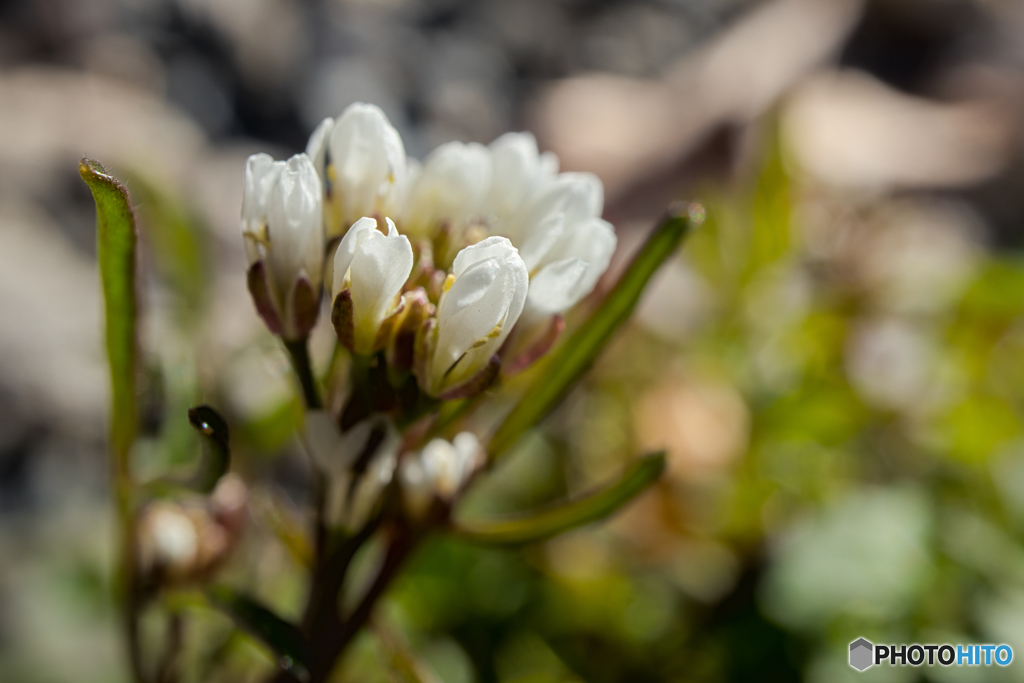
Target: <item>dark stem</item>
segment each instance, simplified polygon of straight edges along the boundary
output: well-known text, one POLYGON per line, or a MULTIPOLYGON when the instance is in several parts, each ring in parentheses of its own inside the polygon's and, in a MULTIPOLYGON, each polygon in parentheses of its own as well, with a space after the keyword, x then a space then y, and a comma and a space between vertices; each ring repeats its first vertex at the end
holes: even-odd
POLYGON ((307 338, 291 341, 285 340, 284 344, 289 354, 293 368, 300 382, 305 403, 308 409, 319 410, 323 407, 318 388, 312 371, 307 338))

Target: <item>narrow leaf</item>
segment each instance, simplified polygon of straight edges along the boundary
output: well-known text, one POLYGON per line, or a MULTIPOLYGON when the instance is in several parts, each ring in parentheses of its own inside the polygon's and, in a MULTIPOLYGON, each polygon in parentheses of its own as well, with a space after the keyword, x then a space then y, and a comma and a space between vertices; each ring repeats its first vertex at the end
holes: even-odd
POLYGON ((523 433, 532 427, 556 407, 587 370, 614 334, 629 318, 647 282, 665 260, 673 254, 691 227, 702 220, 703 210, 700 205, 681 203, 671 207, 614 287, 589 319, 549 355, 539 361, 535 373, 536 379, 493 436, 489 449, 493 461, 504 455, 523 433))
POLYGON ((609 486, 574 500, 563 503, 526 515, 494 521, 456 521, 454 530, 457 535, 474 542, 496 545, 517 545, 544 540, 569 530, 607 517, 631 501, 659 478, 665 467, 665 453, 659 452, 641 458, 631 465, 619 480, 609 486))
POLYGON ((308 655, 307 644, 298 627, 283 619, 269 609, 252 598, 238 593, 224 585, 208 589, 210 601, 232 617, 238 626, 263 642, 278 656, 282 668, 307 667, 308 655))
POLYGON ((128 455, 136 430, 137 305, 135 279, 137 234, 130 199, 126 189, 97 162, 89 159, 82 159, 79 165, 80 174, 91 190, 97 207, 97 253, 105 304, 105 337, 112 384, 111 443, 115 458, 115 472, 120 480, 128 478, 128 455))
POLYGON ((228 470, 230 465, 229 432, 227 422, 216 410, 207 405, 201 405, 188 410, 188 418, 190 423, 200 434, 204 442, 204 454, 192 483, 194 489, 207 494, 212 491, 220 479, 228 470))

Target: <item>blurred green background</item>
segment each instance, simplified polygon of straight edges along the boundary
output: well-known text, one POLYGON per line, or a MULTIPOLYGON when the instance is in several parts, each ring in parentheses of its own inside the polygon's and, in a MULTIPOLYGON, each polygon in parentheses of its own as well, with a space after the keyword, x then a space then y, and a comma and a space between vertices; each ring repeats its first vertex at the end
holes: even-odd
MULTIPOLYGON (((847 645, 860 635, 878 643, 1007 643, 1024 654, 1024 259, 1024 147, 1024 12, 1014 3, 893 0, 434 2, 350 0, 17 0, 0 4, 0 423, 0 680, 33 683, 126 681, 109 596, 112 535, 104 456, 105 384, 90 196, 77 178, 77 156, 96 156, 128 181, 141 223, 145 274, 145 435, 136 458, 151 473, 191 461, 199 447, 183 413, 200 400, 221 407, 232 423, 237 470, 251 487, 246 538, 220 577, 251 590, 287 616, 301 608, 303 559, 293 540, 310 478, 292 435, 297 414, 284 355, 260 324, 246 295, 237 220, 243 160, 251 151, 298 152, 316 121, 361 98, 383 106, 417 157, 447 138, 488 141, 507 129, 532 130, 569 170, 594 170, 606 182, 608 219, 617 225, 621 247, 605 287, 671 199, 699 199, 708 220, 653 280, 636 315, 565 404, 472 492, 461 513, 492 514, 527 509, 605 482, 642 451, 669 449, 664 481, 608 523, 519 549, 484 549, 438 537, 417 553, 337 680, 392 681, 408 658, 418 658, 444 683, 588 681, 1024 681, 1023 668, 848 668, 847 645)), ((188 616, 186 681, 259 681, 274 663, 255 642, 187 594, 174 594, 164 605, 188 616)), ((332 332, 321 324, 313 351, 321 369, 329 362, 332 332)), ((147 631, 155 643, 162 622, 154 617, 147 631)))

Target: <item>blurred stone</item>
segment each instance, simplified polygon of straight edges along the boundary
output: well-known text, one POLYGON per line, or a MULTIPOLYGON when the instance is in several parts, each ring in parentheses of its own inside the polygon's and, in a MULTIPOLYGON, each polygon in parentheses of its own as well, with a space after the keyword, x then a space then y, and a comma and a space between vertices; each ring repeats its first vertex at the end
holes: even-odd
POLYGON ((152 92, 155 96, 162 96, 166 83, 165 69, 158 55, 144 42, 128 34, 104 34, 86 42, 81 51, 81 59, 84 69, 99 76, 119 80, 138 88, 152 92))
POLYGON ((1012 113, 991 101, 970 101, 954 104, 944 104, 902 94, 864 74, 853 72, 838 72, 820 75, 800 87, 788 102, 783 113, 782 124, 787 145, 799 167, 821 181, 840 187, 875 191, 900 188, 961 186, 976 183, 997 173, 1006 162, 1013 131, 1012 113))
POLYGON ((191 176, 195 159, 205 142, 201 132, 192 121, 148 92, 115 80, 49 67, 29 67, 0 73, 0 176, 12 187, 38 194, 51 188, 55 180, 75 168, 81 156, 91 156, 113 169, 129 168, 156 182, 177 189, 191 176))
POLYGON ((303 34, 304 26, 301 5, 285 0, 175 0, 187 14, 203 20, 219 30, 228 40, 248 82, 264 89, 282 86, 297 73, 308 46, 303 34))
POLYGON ((665 171, 699 144, 716 126, 750 121, 772 104, 783 92, 816 65, 831 58, 859 16, 860 0, 776 0, 758 7, 702 49, 684 57, 659 80, 638 80, 599 74, 575 77, 553 84, 544 91, 535 105, 532 118, 541 141, 562 158, 565 169, 594 171, 602 178, 610 202, 640 179, 665 171))
POLYGON ((5 313, 0 321, 0 380, 21 398, 26 413, 59 421, 70 420, 76 428, 95 434, 102 429, 102 418, 106 411, 108 384, 104 353, 101 344, 101 305, 98 276, 93 263, 78 253, 44 214, 23 204, 0 200, 0 241, 5 246, 0 252, 0 299, 5 313))

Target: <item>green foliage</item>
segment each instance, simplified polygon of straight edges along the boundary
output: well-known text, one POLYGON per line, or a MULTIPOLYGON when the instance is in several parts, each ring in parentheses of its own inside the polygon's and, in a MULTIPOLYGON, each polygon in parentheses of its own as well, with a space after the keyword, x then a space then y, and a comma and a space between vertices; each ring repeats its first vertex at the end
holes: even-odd
POLYGON ((298 628, 280 617, 269 609, 252 598, 239 593, 225 586, 216 586, 208 590, 209 599, 233 618, 241 628, 257 638, 271 649, 280 660, 283 669, 300 671, 306 669, 308 654, 308 647, 298 628))
POLYGON ((97 254, 105 303, 106 345, 112 385, 111 438, 112 446, 126 471, 128 455, 135 435, 137 415, 136 394, 137 350, 136 250, 137 236, 131 202, 126 189, 97 162, 89 159, 82 159, 78 171, 91 190, 97 207, 97 254))
POLYGON ((674 207, 655 229, 614 287, 591 317, 553 351, 540 361, 533 373, 537 379, 527 390, 492 438, 489 449, 492 459, 497 460, 526 432, 556 407, 592 364, 619 328, 628 320, 648 281, 662 264, 674 253, 690 229, 703 218, 703 209, 697 205, 680 204, 674 207))
POLYGON ((617 511, 645 490, 659 478, 665 468, 665 456, 663 452, 643 457, 631 465, 619 480, 604 488, 570 501, 553 505, 547 509, 500 521, 460 521, 456 523, 456 533, 462 538, 477 543, 496 545, 517 545, 540 541, 601 519, 617 511))

